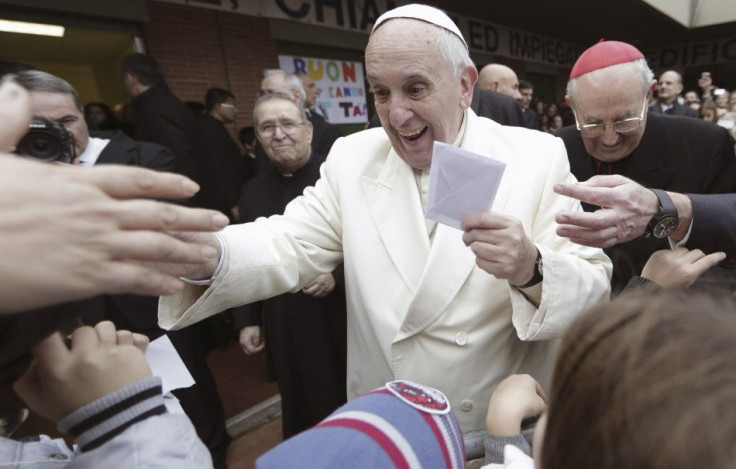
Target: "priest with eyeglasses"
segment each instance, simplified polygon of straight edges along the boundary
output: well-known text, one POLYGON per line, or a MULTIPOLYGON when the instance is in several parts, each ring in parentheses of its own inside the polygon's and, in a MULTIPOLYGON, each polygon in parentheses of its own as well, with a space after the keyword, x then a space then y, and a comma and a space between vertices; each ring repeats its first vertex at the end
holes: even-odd
MULTIPOLYGON (((574 114, 576 124, 559 130, 554 134, 564 140, 573 175, 581 182, 597 175, 619 174, 632 179, 645 187, 683 193, 727 193, 736 191, 736 161, 733 142, 725 130, 709 123, 678 116, 648 113, 648 104, 657 82, 643 54, 631 44, 615 41, 601 41, 585 51, 573 66, 567 88, 566 100, 574 114)), ((608 249, 614 265, 612 287, 614 291, 621 290, 633 275, 638 275, 649 257, 654 251, 668 248, 667 234, 660 231, 654 233, 655 215, 649 235, 608 249)), ((663 192, 657 190, 660 204, 660 215, 664 217, 670 204, 663 192)), ((583 203, 585 211, 594 211, 600 207, 583 203)))

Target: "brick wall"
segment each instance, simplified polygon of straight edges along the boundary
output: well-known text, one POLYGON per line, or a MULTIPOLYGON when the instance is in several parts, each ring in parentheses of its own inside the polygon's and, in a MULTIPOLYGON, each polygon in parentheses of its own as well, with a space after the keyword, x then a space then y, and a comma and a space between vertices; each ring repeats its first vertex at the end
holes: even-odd
POLYGON ((194 101, 203 102, 206 89, 213 87, 227 88, 235 95, 239 110, 236 127, 252 125, 252 110, 264 68, 278 68, 276 43, 271 39, 267 19, 148 0, 151 22, 144 25, 144 37, 148 54, 155 58, 163 67, 172 91, 183 101, 194 101))

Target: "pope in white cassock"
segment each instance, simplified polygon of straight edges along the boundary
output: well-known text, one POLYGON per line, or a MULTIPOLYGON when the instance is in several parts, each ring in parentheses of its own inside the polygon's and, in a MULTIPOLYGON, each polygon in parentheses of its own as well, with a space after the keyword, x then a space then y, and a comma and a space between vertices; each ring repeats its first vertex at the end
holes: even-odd
POLYGON ((580 246, 556 235, 555 215, 562 211, 581 211, 578 201, 553 193, 555 183, 573 181, 562 141, 545 133, 500 125, 469 110, 477 74, 462 34, 443 12, 424 5, 407 5, 387 12, 377 20, 365 51, 367 76, 382 126, 337 140, 321 170, 321 179, 287 207, 284 215, 226 228, 216 235, 199 233, 189 241, 216 246, 222 253, 219 264, 196 265, 176 273, 195 280, 180 294, 161 298, 158 317, 162 328, 182 328, 232 306, 253 302, 289 291, 293 292, 344 261, 348 311, 348 399, 400 377, 434 387, 446 393, 465 433, 483 428, 490 393, 508 374, 524 372, 545 383, 551 371, 556 343, 571 322, 592 305, 609 298, 611 262, 600 249, 580 246), (506 169, 492 209, 464 217, 462 231, 424 219, 433 141, 445 142, 506 163, 506 169))

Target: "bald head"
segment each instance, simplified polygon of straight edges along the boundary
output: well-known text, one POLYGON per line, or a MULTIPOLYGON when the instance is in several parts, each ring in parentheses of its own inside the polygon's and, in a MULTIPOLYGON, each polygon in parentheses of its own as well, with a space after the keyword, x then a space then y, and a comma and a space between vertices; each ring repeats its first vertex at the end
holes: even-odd
POLYGON ((482 68, 480 72, 477 86, 481 89, 499 92, 518 100, 520 98, 519 89, 519 82, 516 73, 509 67, 499 64, 489 64, 482 68))

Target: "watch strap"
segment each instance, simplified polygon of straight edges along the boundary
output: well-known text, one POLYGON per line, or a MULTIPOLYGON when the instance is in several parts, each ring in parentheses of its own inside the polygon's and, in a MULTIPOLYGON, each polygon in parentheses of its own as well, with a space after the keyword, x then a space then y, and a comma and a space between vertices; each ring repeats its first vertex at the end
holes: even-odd
POLYGON ((532 278, 526 284, 516 287, 522 289, 531 287, 538 284, 543 281, 543 275, 541 267, 542 257, 541 253, 537 248, 537 259, 536 257, 532 278))
POLYGON ((665 216, 673 216, 677 217, 677 209, 671 198, 666 191, 659 189, 649 189, 657 196, 659 204, 659 210, 651 219, 646 227, 645 238, 649 238, 653 236, 654 229, 658 221, 665 216))

